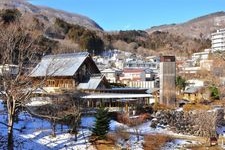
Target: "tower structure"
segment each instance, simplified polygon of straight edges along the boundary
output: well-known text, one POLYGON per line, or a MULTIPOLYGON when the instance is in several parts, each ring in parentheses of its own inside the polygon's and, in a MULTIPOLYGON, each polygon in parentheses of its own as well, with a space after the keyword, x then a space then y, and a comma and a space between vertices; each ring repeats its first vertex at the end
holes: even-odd
POLYGON ((164 104, 168 106, 175 105, 176 99, 176 87, 175 83, 176 77, 176 65, 175 56, 161 56, 160 59, 160 73, 159 71, 160 79, 160 99, 159 103, 162 104, 164 104))

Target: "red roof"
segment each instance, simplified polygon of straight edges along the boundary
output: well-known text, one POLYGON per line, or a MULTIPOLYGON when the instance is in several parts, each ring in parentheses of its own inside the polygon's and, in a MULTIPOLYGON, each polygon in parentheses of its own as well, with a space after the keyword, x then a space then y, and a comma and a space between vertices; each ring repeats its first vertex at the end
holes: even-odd
POLYGON ((138 73, 144 72, 144 69, 140 68, 124 68, 123 72, 126 73, 133 73, 138 72, 136 73, 140 72, 138 73))

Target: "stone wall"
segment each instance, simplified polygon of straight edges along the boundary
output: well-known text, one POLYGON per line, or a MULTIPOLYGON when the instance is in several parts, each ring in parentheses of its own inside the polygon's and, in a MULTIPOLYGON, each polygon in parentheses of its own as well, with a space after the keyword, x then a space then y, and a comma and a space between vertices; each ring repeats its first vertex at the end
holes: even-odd
POLYGON ((188 112, 169 110, 159 111, 155 113, 155 118, 157 119, 153 119, 152 122, 151 126, 162 125, 169 125, 170 129, 175 132, 178 133, 205 137, 216 136, 216 127, 224 123, 224 110, 222 109, 215 109, 217 110, 207 111, 194 111, 188 112))

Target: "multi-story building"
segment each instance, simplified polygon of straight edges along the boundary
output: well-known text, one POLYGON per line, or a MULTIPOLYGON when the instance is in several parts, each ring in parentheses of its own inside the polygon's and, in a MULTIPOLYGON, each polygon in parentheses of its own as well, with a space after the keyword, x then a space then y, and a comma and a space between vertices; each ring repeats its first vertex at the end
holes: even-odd
POLYGON ((211 71, 213 63, 213 60, 209 60, 209 56, 212 51, 212 49, 205 49, 203 52, 193 53, 191 59, 186 60, 183 64, 179 66, 178 71, 179 69, 179 73, 191 74, 196 73, 199 71, 204 70, 211 71))
POLYGON ((225 49, 225 29, 220 29, 215 32, 211 34, 212 47, 213 51, 224 51, 225 49))
POLYGON ((155 75, 153 71, 151 69, 147 68, 124 68, 123 73, 120 77, 121 82, 122 81, 126 80, 131 81, 150 81, 154 80, 155 75))
POLYGON ((2 76, 4 74, 16 76, 19 72, 19 66, 17 65, 10 64, 6 64, 4 65, 0 65, 0 76, 2 76))
POLYGON ((141 88, 155 88, 155 83, 154 78, 155 80, 155 74, 151 69, 147 68, 124 68, 122 75, 120 77, 120 82, 127 85, 128 87, 141 88))
POLYGON ((159 68, 159 64, 158 62, 146 61, 135 59, 134 60, 130 60, 126 62, 125 61, 124 67, 127 68, 148 68, 154 71, 157 71, 159 68))
POLYGON ((122 70, 115 68, 108 68, 101 71, 101 73, 105 75, 105 76, 108 81, 108 82, 113 83, 117 83, 121 74, 122 74, 122 70))

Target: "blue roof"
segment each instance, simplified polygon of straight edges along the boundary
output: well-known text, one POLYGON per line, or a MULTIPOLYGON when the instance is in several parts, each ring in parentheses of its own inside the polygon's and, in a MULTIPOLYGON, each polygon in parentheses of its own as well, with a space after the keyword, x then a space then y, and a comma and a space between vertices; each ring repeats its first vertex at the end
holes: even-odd
POLYGON ((85 59, 89 56, 89 53, 87 52, 80 52, 78 53, 63 54, 51 55, 47 55, 43 57, 41 61, 32 71, 30 75, 32 77, 36 77, 53 76, 72 76, 76 73, 79 68, 83 63, 85 59))

